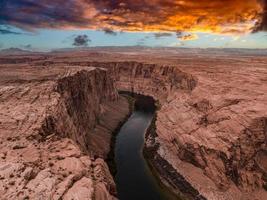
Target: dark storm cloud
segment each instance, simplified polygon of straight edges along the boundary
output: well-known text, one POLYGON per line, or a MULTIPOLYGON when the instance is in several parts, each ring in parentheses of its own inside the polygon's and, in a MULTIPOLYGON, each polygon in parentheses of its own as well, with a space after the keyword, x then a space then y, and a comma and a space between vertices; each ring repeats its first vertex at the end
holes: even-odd
POLYGON ((82 47, 88 46, 89 42, 91 42, 91 41, 87 35, 79 35, 75 36, 73 43, 73 46, 82 47))
POLYGON ((83 8, 73 0, 56 0, 52 1, 48 0, 1 0, 0 5, 0 24, 4 24, 13 25, 25 29, 30 29, 50 27, 51 28, 56 27, 60 27, 68 26, 72 24, 76 26, 84 26, 89 22, 82 17, 81 16, 83 12, 83 8))
POLYGON ((156 39, 158 39, 164 37, 171 37, 173 34, 172 33, 164 32, 161 33, 160 31, 159 33, 155 33, 154 35, 156 39))
POLYGON ((105 33, 106 34, 114 36, 118 35, 117 34, 117 33, 111 29, 107 28, 104 28, 103 30, 105 33))
POLYGON ((267 0, 262 0, 263 10, 262 16, 262 20, 258 23, 257 24, 254 30, 254 32, 263 31, 267 31, 267 0))
POLYGON ((265 0, 264 3, 264 11, 262 23, 262 29, 267 30, 267 0, 265 0))
POLYGON ((143 31, 166 32, 186 31, 199 32, 210 32, 222 34, 239 34, 246 33, 257 30, 262 30, 266 29, 267 14, 266 13, 266 0, 203 0, 189 0, 185 1, 177 0, 119 0, 44 0, 0 0, 0 25, 12 25, 27 30, 34 30, 40 28, 77 29, 110 30, 114 31, 105 33, 110 33, 122 31, 143 31))
POLYGON ((177 38, 181 37, 183 34, 183 32, 181 31, 176 31, 176 34, 177 38))
POLYGON ((179 31, 177 31, 176 34, 177 39, 178 39, 181 41, 179 42, 184 41, 194 40, 198 39, 198 35, 194 33, 186 33, 179 31))
POLYGON ((184 34, 176 37, 181 41, 185 41, 194 40, 198 39, 198 35, 196 34, 184 34))

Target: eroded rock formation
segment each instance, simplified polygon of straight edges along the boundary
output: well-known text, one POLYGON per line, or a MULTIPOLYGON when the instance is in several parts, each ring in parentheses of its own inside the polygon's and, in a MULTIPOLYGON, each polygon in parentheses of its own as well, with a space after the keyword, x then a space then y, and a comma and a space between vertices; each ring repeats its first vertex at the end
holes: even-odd
MULTIPOLYGON (((148 136, 146 144, 154 165, 162 176, 162 180, 168 185, 180 191, 190 198, 195 199, 265 199, 267 194, 265 190, 267 182, 266 177, 267 168, 265 164, 266 156, 266 127, 267 111, 264 107, 267 103, 266 92, 266 85, 259 86, 253 95, 252 81, 247 77, 236 81, 233 76, 228 76, 228 82, 224 79, 224 95, 213 84, 223 85, 219 79, 211 82, 201 80, 201 76, 194 76, 181 71, 176 67, 130 62, 121 63, 93 63, 89 65, 108 68, 115 79, 118 90, 130 91, 154 97, 160 104, 160 108, 157 114, 156 127, 155 133, 148 136), (232 87, 236 82, 242 82, 242 87, 232 87), (245 85, 248 91, 244 92, 245 85), (225 90, 228 86, 229 91, 225 90)), ((264 74, 258 74, 262 79, 264 79, 264 74)))
POLYGON ((0 100, 0 135, 1 139, 0 176, 0 199, 115 199, 116 191, 115 184, 104 159, 109 151, 111 134, 118 124, 128 113, 128 105, 127 100, 119 96, 112 81, 108 76, 106 70, 102 69, 76 67, 70 68, 60 67, 55 69, 49 68, 36 69, 28 67, 18 69, 9 74, 1 74, 5 78, 1 79, 0 100), (15 75, 22 73, 19 78, 15 75))
MULTIPOLYGON (((161 106, 157 115, 155 137, 149 136, 146 144, 148 149, 154 148, 154 154, 152 158, 154 165, 162 176, 165 183, 185 193, 187 197, 195 199, 266 199, 266 175, 267 169, 265 164, 266 160, 266 153, 267 137, 266 126, 267 112, 266 108, 267 102, 266 94, 267 90, 266 85, 258 85, 257 90, 251 85, 253 81, 248 77, 236 81, 234 76, 229 75, 228 79, 209 81, 207 78, 203 81, 201 76, 193 76, 176 68, 133 63, 116 64, 115 71, 118 89, 132 91, 152 96, 159 101, 161 106), (219 86, 224 85, 224 93, 217 88, 216 81, 219 86)), ((258 73, 259 78, 264 80, 264 74, 258 73)))

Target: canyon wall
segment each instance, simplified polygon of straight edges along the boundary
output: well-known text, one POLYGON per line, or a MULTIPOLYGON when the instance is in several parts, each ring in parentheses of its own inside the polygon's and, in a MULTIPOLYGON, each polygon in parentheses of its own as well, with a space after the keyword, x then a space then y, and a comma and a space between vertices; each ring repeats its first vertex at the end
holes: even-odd
POLYGON ((53 68, 49 67, 41 68, 28 66, 7 72, 1 67, 0 110, 0 135, 1 139, 0 176, 0 199, 115 199, 116 193, 116 187, 107 165, 104 161, 109 151, 111 135, 113 131, 128 114, 128 104, 127 100, 119 96, 112 80, 105 69, 100 69, 84 67, 61 67, 53 68))
POLYGON ((187 59, 180 66, 158 65, 133 62, 92 62, 66 58, 55 61, 51 56, 47 61, 43 60, 34 63, 8 64, 1 66, 0 81, 0 135, 1 139, 0 172, 0 194, 5 199, 33 199, 39 197, 46 199, 72 199, 75 192, 80 198, 97 199, 113 199, 116 193, 113 180, 104 161, 109 151, 111 133, 128 113, 128 105, 126 100, 118 95, 116 89, 152 96, 158 101, 158 109, 155 127, 151 128, 147 136, 145 149, 150 161, 158 172, 162 181, 176 192, 181 192, 190 199, 235 200, 242 199, 266 199, 267 163, 266 143, 267 133, 267 108, 266 69, 260 66, 262 61, 250 61, 259 67, 242 68, 234 63, 248 65, 247 59, 223 60, 229 62, 229 67, 208 58, 208 62, 204 61, 193 63, 193 59, 187 59))
MULTIPOLYGON (((209 83, 209 79, 202 80, 201 76, 194 76, 181 71, 176 67, 130 62, 123 62, 119 63, 90 63, 89 65, 108 68, 111 73, 119 90, 134 92, 154 97, 160 103, 155 124, 157 128, 148 135, 146 143, 146 150, 149 154, 150 160, 159 173, 164 183, 191 199, 262 199, 266 199, 266 180, 267 167, 266 162, 267 156, 266 152, 267 136, 266 126, 267 108, 266 88, 259 84, 257 88, 258 96, 251 96, 253 81, 250 80, 246 91, 231 81, 236 80, 233 74, 223 85, 219 79, 209 83)), ((247 80, 243 80, 245 84, 247 80)))

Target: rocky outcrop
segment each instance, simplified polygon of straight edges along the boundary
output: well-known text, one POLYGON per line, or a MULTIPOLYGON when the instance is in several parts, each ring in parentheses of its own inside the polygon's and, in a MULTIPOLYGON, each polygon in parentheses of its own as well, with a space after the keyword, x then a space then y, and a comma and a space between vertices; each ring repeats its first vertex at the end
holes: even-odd
POLYGON ((150 96, 161 102, 165 102, 170 94, 177 91, 190 91, 194 89, 197 83, 197 79, 191 75, 182 71, 177 68, 173 66, 163 65, 149 64, 134 62, 72 62, 70 63, 85 66, 92 66, 100 68, 106 68, 109 72, 110 76, 115 80, 117 89, 123 91, 138 93, 150 96))
MULTIPOLYGON (((129 91, 151 96, 158 100, 160 107, 157 116, 155 133, 147 137, 146 148, 152 154, 152 163, 161 174, 162 181, 177 191, 181 191, 188 197, 192 199, 266 199, 266 175, 267 169, 265 165, 266 155, 266 121, 267 111, 264 106, 267 102, 265 87, 258 84, 256 96, 252 95, 254 88, 251 80, 242 79, 248 91, 244 92, 245 87, 235 88, 235 77, 229 75, 227 79, 220 80, 217 78, 212 81, 206 78, 181 71, 176 67, 130 62, 123 62, 119 63, 93 63, 89 65, 108 68, 112 73, 119 90, 129 91), (228 87, 228 91, 224 91, 228 87)), ((264 73, 261 78, 264 80, 264 73)))
POLYGON ((109 152, 111 133, 119 123, 128 113, 128 105, 127 100, 119 96, 114 86, 105 69, 76 67, 40 68, 25 67, 19 68, 11 74, 5 74, 3 69, 0 91, 0 146, 1 150, 0 165, 0 193, 1 199, 101 199, 115 199, 116 193, 115 183, 104 160, 109 152), (22 73, 19 77, 13 75, 22 73))
POLYGON ((154 97, 158 99, 161 105, 157 115, 156 130, 157 137, 151 140, 148 136, 147 147, 151 149, 151 145, 158 147, 154 155, 154 165, 164 177, 165 181, 175 189, 178 189, 193 199, 231 199, 254 198, 263 199, 267 196, 264 187, 266 187, 266 167, 259 163, 265 162, 267 140, 266 139, 266 122, 267 110, 263 108, 267 103, 264 92, 264 87, 258 88, 258 92, 262 94, 257 97, 262 99, 261 101, 244 96, 243 90, 237 90, 232 93, 226 94, 215 100, 215 94, 210 93, 202 94, 201 82, 192 76, 170 67, 166 66, 153 69, 153 66, 139 65, 128 67, 128 73, 126 64, 117 70, 121 77, 116 81, 119 88, 133 91, 154 97), (166 169, 176 171, 177 175, 172 174, 164 176, 166 169), (174 178, 179 177, 181 174, 186 181, 178 181, 174 178), (188 190, 189 188, 193 188, 197 190, 195 193, 192 189, 188 190))

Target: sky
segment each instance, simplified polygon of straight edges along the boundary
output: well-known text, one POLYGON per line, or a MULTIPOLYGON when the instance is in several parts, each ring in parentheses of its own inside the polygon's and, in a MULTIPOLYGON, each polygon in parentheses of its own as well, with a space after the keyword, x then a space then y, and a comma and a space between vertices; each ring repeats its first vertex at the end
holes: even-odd
POLYGON ((261 0, 153 0, 44 0, 0 0, 0 49, 13 47, 23 49, 45 51, 53 49, 63 48, 99 46, 133 46, 170 47, 189 47, 206 48, 210 47, 225 48, 267 48, 267 0, 261 0))

